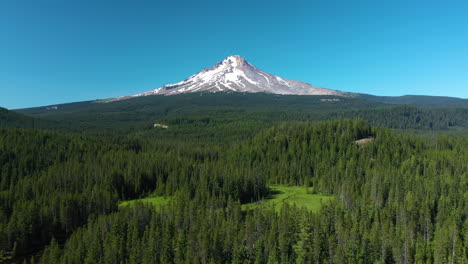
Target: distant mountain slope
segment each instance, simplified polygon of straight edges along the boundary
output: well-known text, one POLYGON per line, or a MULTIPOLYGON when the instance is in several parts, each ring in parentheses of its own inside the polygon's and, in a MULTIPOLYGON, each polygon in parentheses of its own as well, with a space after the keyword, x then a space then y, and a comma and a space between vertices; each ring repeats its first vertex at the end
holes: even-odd
POLYGON ((453 97, 434 96, 418 95, 390 96, 378 96, 367 94, 355 94, 356 97, 362 98, 383 103, 388 104, 402 104, 418 106, 439 107, 468 107, 468 99, 465 99, 453 97))
POLYGON ((16 110, 16 111, 51 120, 70 123, 74 126, 80 126, 82 130, 104 129, 112 133, 124 130, 135 130, 152 127, 155 122, 164 119, 184 118, 196 120, 207 117, 225 122, 236 120, 257 120, 268 123, 284 120, 324 120, 324 113, 337 110, 370 108, 382 106, 385 104, 358 98, 349 98, 334 96, 316 96, 278 95, 266 93, 232 93, 197 93, 181 94, 173 96, 164 96, 160 95, 140 97, 108 103, 88 102, 75 103, 16 110))
POLYGON ((65 114, 90 113, 105 115, 117 112, 131 112, 135 115, 141 114, 146 112, 159 113, 166 113, 177 112, 180 114, 191 114, 196 112, 211 111, 221 108, 228 108, 234 111, 242 111, 255 109, 264 111, 274 109, 285 111, 288 109, 307 110, 330 110, 343 109, 370 108, 385 105, 382 103, 376 102, 365 99, 323 95, 319 96, 279 95, 267 93, 243 93, 235 92, 205 93, 195 93, 181 94, 170 97, 159 95, 144 97, 137 97, 127 100, 117 101, 110 103, 104 103, 96 101, 90 101, 62 104, 40 107, 17 109, 16 112, 45 117, 54 117, 61 116, 65 114))
POLYGON ((12 110, 20 113, 34 115, 39 114, 50 113, 68 111, 78 110, 91 106, 95 104, 98 104, 98 101, 83 101, 79 102, 75 102, 59 104, 36 107, 18 109, 12 110))
POLYGON ((366 99, 334 96, 278 95, 266 93, 193 93, 170 96, 159 95, 134 98, 110 103, 84 102, 29 109, 17 110, 41 118, 68 124, 70 130, 77 132, 85 131, 108 134, 124 134, 137 131, 152 130, 154 123, 169 125, 168 133, 172 133, 176 127, 193 126, 204 129, 208 126, 215 128, 221 123, 234 125, 240 122, 252 122, 258 127, 267 127, 275 122, 296 121, 311 121, 347 118, 362 118, 368 120, 374 125, 405 129, 445 129, 459 126, 468 128, 468 110, 464 108, 455 108, 447 109, 390 105, 366 99))
POLYGON ((10 111, 4 108, 0 108, 0 128, 36 128, 45 129, 56 128, 60 125, 58 123, 50 120, 46 120, 21 114, 14 111, 10 111))
POLYGON ((228 92, 226 91, 253 93, 263 92, 277 94, 316 95, 344 95, 347 93, 329 89, 315 87, 307 83, 299 81, 287 79, 271 74, 265 72, 250 64, 242 57, 238 55, 226 57, 223 61, 217 63, 212 67, 203 70, 178 83, 165 85, 163 87, 142 93, 114 98, 107 100, 110 101, 123 100, 128 98, 160 94, 165 95, 172 95, 185 93, 204 92, 228 92))

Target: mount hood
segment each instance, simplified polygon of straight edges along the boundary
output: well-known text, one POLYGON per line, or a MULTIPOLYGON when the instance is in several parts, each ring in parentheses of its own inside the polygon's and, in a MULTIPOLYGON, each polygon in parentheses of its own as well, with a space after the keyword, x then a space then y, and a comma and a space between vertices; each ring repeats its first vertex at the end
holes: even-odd
POLYGON ((304 82, 287 79, 262 71, 248 62, 242 57, 237 55, 227 57, 210 68, 206 68, 199 72, 180 82, 173 84, 168 84, 153 90, 128 96, 124 96, 111 99, 110 101, 114 101, 143 96, 156 95, 173 95, 186 93, 203 92, 239 92, 252 93, 263 92, 277 94, 312 95, 345 95, 345 92, 323 88, 316 87, 304 82))

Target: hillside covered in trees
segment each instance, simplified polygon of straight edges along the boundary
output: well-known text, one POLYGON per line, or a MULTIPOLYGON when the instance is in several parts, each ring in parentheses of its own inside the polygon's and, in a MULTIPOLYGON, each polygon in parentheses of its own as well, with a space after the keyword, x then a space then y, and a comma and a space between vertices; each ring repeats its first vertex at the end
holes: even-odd
POLYGON ((230 125, 234 128, 248 127, 243 133, 250 136, 262 129, 268 128, 281 122, 300 121, 316 121, 333 120, 347 118, 361 118, 368 121, 371 125, 398 129, 445 130, 456 127, 468 127, 468 110, 464 107, 431 108, 417 105, 398 105, 386 104, 359 98, 354 98, 331 96, 314 96, 280 95, 261 93, 252 94, 234 93, 195 93, 172 96, 149 96, 108 103, 97 101, 80 102, 58 105, 0 112, 0 123, 0 127, 22 127, 51 129, 69 132, 115 136, 141 132, 153 128, 154 123, 164 123, 187 131, 196 126, 204 129, 215 128, 214 134, 230 125), (14 121, 10 118, 8 123, 1 120, 14 115, 28 120, 34 117, 35 123, 47 123, 40 126, 25 122, 14 121))
POLYGON ((244 97, 235 94, 230 104, 225 103, 227 95, 184 95, 160 104, 159 96, 114 104, 74 105, 67 109, 21 114, 1 109, 0 139, 0 263, 54 263, 468 263, 468 137, 462 133, 451 135, 450 129, 467 127, 467 110, 462 108, 441 109, 365 104, 359 99, 351 99, 340 107, 320 97, 282 97, 261 94, 244 97), (242 205, 269 199, 276 184, 305 188, 308 193, 334 197, 322 202, 320 209, 312 211, 286 203, 278 209, 265 203, 251 208, 242 205), (144 197, 164 197, 169 202, 157 207, 137 202, 129 206, 118 206, 121 202, 144 197), (415 129, 413 134, 401 129, 415 129))

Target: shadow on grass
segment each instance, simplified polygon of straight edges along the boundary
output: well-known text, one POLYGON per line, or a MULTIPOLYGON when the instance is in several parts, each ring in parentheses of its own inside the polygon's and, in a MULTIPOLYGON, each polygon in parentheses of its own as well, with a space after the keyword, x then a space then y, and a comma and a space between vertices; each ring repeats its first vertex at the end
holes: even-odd
POLYGON ((274 199, 276 195, 284 194, 286 192, 282 191, 269 188, 268 194, 265 198, 265 200, 269 200, 274 199))

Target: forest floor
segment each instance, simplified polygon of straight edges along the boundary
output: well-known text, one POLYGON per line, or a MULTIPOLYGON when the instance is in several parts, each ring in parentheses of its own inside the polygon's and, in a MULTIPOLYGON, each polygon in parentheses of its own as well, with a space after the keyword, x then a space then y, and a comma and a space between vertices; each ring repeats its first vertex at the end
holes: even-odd
POLYGON ((260 206, 273 206, 276 211, 280 211, 282 206, 286 203, 290 205, 294 205, 298 207, 302 207, 310 211, 314 212, 319 210, 324 202, 326 202, 333 198, 333 196, 324 195, 318 194, 312 194, 308 192, 308 188, 301 186, 275 185, 270 186, 271 190, 271 195, 266 199, 255 202, 242 205, 242 210, 249 210, 254 209, 260 206))

